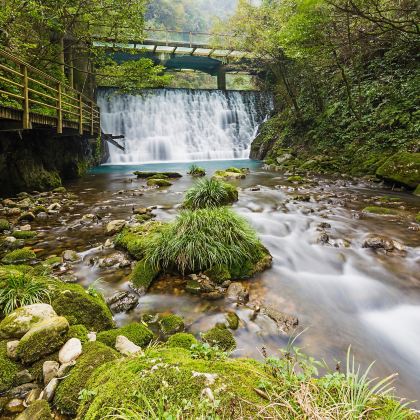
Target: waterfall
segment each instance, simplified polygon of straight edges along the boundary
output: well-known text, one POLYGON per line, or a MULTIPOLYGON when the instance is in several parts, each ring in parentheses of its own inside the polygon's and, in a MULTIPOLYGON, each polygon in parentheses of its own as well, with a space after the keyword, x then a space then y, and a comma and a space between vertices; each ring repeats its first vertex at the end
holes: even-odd
POLYGON ((109 90, 100 90, 98 94, 98 103, 101 109, 102 131, 116 135, 125 135, 125 152, 111 145, 109 163, 118 164, 166 161, 191 161, 225 159, 248 158, 250 146, 259 125, 272 107, 272 97, 260 92, 240 92, 236 91, 226 92, 218 91, 157 89, 159 90, 147 90, 138 95, 119 94, 109 90))

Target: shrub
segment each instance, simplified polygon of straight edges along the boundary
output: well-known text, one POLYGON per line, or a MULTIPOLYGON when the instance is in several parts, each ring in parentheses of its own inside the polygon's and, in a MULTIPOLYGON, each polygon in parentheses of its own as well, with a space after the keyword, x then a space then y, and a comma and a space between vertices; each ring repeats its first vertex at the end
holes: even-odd
POLYGON ((4 314, 8 314, 19 307, 37 303, 48 302, 50 299, 50 295, 53 289, 53 284, 46 278, 32 276, 28 273, 17 272, 13 273, 11 272, 8 276, 2 279, 0 291, 0 309, 4 314))
POLYGON ((167 342, 167 346, 170 347, 175 347, 187 349, 187 350, 191 349, 191 346, 198 343, 197 339, 191 334, 190 333, 186 333, 180 332, 170 336, 167 342))
POLYGON ((232 185, 216 179, 201 179, 194 186, 187 191, 183 205, 186 208, 194 210, 195 209, 211 207, 217 207, 229 204, 238 200, 238 190, 232 185))
POLYGON ((12 251, 8 253, 3 257, 2 262, 5 264, 18 264, 28 262, 36 259, 36 255, 34 251, 29 248, 25 248, 19 249, 12 251))
POLYGON ((153 338, 153 334, 147 327, 140 323, 132 323, 127 325, 120 328, 101 332, 97 336, 97 340, 111 347, 115 347, 116 338, 120 335, 124 336, 137 345, 141 347, 146 347, 150 342, 153 338))
POLYGON ((153 266, 163 269, 168 268, 176 268, 180 273, 203 271, 212 267, 225 265, 229 267, 236 265, 242 265, 246 260, 254 261, 257 253, 260 252, 262 246, 255 233, 246 220, 226 208, 214 208, 210 209, 200 209, 195 211, 187 210, 182 211, 175 221, 166 225, 161 234, 151 241, 146 252, 146 261, 153 266))

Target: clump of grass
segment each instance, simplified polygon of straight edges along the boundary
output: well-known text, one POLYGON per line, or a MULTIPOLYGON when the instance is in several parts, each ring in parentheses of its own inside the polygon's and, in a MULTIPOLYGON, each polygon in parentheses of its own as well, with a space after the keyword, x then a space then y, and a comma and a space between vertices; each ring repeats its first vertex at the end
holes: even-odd
POLYGON ((22 306, 45 302, 49 302, 52 289, 49 281, 42 277, 33 277, 26 273, 14 273, 11 274, 1 282, 0 295, 0 310, 5 314, 9 314, 17 308, 22 306))
POLYGON ((197 209, 211 207, 217 207, 232 203, 233 202, 238 200, 238 193, 236 188, 232 185, 216 179, 203 179, 198 181, 194 186, 187 191, 183 205, 184 207, 192 210, 197 209))
POLYGON ((197 166, 199 165, 193 164, 189 167, 188 175, 189 174, 193 176, 205 176, 206 172, 204 168, 197 166))
POLYGON ((182 273, 203 271, 212 267, 224 265, 231 267, 235 265, 240 265, 249 260, 255 260, 255 253, 261 249, 261 244, 254 231, 245 219, 236 214, 228 208, 221 207, 217 208, 199 209, 194 211, 188 210, 183 210, 174 222, 167 224, 162 231, 161 235, 156 237, 149 245, 146 251, 146 260, 151 266, 163 269, 175 269, 182 273))

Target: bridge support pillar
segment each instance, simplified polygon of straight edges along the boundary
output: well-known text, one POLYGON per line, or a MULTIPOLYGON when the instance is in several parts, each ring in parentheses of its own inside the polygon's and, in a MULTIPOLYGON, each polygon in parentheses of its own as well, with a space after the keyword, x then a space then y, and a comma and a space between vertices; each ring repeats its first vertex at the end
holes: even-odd
POLYGON ((226 89, 226 71, 224 67, 225 66, 220 66, 220 67, 217 74, 217 85, 219 90, 221 90, 225 91, 226 89))

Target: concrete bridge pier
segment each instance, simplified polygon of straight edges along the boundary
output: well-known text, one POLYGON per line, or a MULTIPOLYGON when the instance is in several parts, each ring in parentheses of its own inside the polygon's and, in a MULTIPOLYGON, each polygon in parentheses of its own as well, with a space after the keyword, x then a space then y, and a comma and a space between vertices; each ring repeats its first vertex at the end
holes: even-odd
POLYGON ((221 65, 218 70, 217 73, 217 82, 218 90, 221 90, 226 91, 226 71, 225 66, 221 65))

